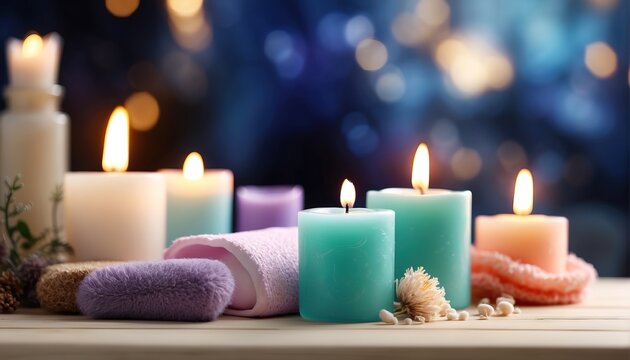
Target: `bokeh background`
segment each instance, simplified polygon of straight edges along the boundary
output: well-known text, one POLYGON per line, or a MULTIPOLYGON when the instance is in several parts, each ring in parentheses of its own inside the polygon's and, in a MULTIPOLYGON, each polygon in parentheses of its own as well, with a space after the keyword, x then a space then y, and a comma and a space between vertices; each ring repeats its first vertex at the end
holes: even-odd
MULTIPOLYGON (((535 183, 534 212, 567 216, 570 220, 571 249, 595 264, 601 275, 630 275, 630 249, 628 237, 629 169, 629 0, 395 0, 281 0, 132 0, 48 1, 23 0, 0 2, 0 37, 22 37, 30 31, 60 33, 65 41, 59 80, 66 90, 63 109, 72 118, 71 165, 73 170, 100 170, 103 136, 110 113, 116 105, 126 104, 131 114, 132 128, 130 170, 147 170, 180 167, 189 151, 200 151, 208 167, 232 168, 237 184, 303 184, 307 207, 337 205, 340 184, 346 176, 357 185, 358 205, 365 204, 365 190, 410 186, 412 157, 419 142, 428 142, 431 154, 431 187, 473 190, 473 214, 511 213, 514 179, 520 167, 531 167, 535 183)), ((0 72, 0 83, 7 84, 6 71, 0 72)), ((1 57, 0 67, 6 68, 5 56, 1 57)))

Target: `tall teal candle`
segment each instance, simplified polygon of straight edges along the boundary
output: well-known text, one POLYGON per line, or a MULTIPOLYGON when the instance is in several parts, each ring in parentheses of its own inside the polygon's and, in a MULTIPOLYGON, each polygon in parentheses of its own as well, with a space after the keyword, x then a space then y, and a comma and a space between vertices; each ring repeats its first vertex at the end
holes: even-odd
POLYGON ((360 209, 349 209, 348 213, 344 208, 317 208, 301 211, 298 215, 299 250, 299 294, 300 314, 304 319, 316 321, 335 322, 370 322, 379 320, 378 314, 381 309, 392 309, 394 298, 394 227, 395 213, 390 210, 360 209))
POLYGON ((454 308, 464 308, 470 304, 470 257, 469 252, 471 240, 471 200, 472 196, 470 191, 452 191, 432 189, 423 194, 413 189, 387 189, 380 191, 369 191, 367 195, 367 208, 385 208, 394 210, 396 214, 396 226, 395 273, 397 278, 401 277, 407 268, 423 266, 429 274, 437 278, 446 291, 446 297, 454 308))
POLYGON ((184 167, 184 171, 178 170, 161 170, 160 172, 165 176, 167 188, 167 247, 176 239, 183 236, 202 234, 213 234, 230 233, 232 229, 233 183, 233 175, 231 171, 222 169, 204 170, 201 157, 197 154, 193 163, 188 163, 194 153, 187 158, 184 167))

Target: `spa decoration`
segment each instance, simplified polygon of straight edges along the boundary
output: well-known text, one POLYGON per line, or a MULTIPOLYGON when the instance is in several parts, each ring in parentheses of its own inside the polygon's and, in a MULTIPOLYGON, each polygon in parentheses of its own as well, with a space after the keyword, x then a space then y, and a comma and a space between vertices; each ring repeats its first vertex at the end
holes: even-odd
POLYGON ((429 275, 424 268, 420 267, 415 270, 408 268, 402 278, 396 280, 396 301, 394 304, 394 315, 399 318, 408 318, 421 323, 430 322, 439 317, 445 316, 451 309, 449 301, 445 299, 445 290, 439 286, 439 280, 429 275))
POLYGON ((537 215, 531 215, 533 207, 533 181, 531 173, 527 169, 523 169, 518 174, 515 185, 513 207, 514 215, 504 214, 493 216, 477 216, 475 224, 475 245, 479 250, 494 251, 504 254, 519 262, 534 265, 549 273, 560 274, 566 271, 568 248, 568 220, 564 217, 537 215))
POLYGON ((516 261, 509 257, 498 252, 482 250, 472 246, 471 253, 472 274, 471 279, 473 296, 477 298, 487 297, 491 298, 500 296, 505 293, 511 294, 516 301, 527 304, 549 305, 578 303, 585 299, 588 293, 588 287, 597 278, 597 272, 593 266, 573 254, 568 255, 565 266, 566 270, 562 273, 550 273, 537 266, 516 261))
POLYGON ((63 181, 64 173, 68 170, 69 152, 69 117, 58 110, 64 90, 57 82, 62 40, 58 34, 52 33, 42 37, 35 33, 31 33, 22 41, 11 37, 7 43, 7 55, 8 71, 10 83, 5 90, 7 109, 0 117, 0 179, 11 178, 20 173, 27 184, 17 197, 17 201, 31 204, 29 213, 23 213, 23 219, 28 223, 33 236, 40 236, 49 227, 51 216, 50 196, 63 181))
POLYGON ((63 240, 57 214, 63 195, 61 188, 51 195, 52 207, 52 226, 39 235, 34 235, 29 225, 22 217, 31 209, 29 204, 17 201, 16 196, 23 187, 20 176, 16 176, 12 181, 5 179, 4 186, 4 199, 0 207, 0 215, 3 220, 2 225, 0 243, 0 272, 5 271, 5 279, 17 278, 19 282, 19 287, 9 286, 0 291, 0 303, 4 300, 6 305, 1 305, 3 311, 8 311, 15 306, 8 306, 14 303, 29 306, 37 306, 38 302, 35 292, 35 287, 45 267, 60 260, 67 254, 72 253, 72 248, 63 240))
POLYGON ((96 270, 104 267, 119 264, 115 262, 79 262, 77 263, 69 263, 57 264, 47 267, 37 284, 37 297, 42 308, 50 312, 69 313, 78 313, 79 310, 76 304, 76 296, 78 288, 81 282, 87 275, 96 270))
POLYGON ((245 231, 268 228, 269 227, 293 227, 297 226, 297 222, 298 212, 303 209, 304 196, 302 187, 296 185, 292 186, 243 186, 238 188, 236 192, 237 214, 237 231, 245 231))
POLYGON ((472 195, 470 191, 454 191, 429 188, 429 153, 426 144, 420 144, 417 149, 413 163, 412 180, 413 189, 393 188, 367 192, 367 208, 393 209, 396 214, 396 277, 402 277, 408 268, 424 267, 428 272, 439 279, 446 292, 446 297, 454 308, 464 308, 470 304, 470 258, 469 251, 471 239, 471 203, 472 195))
POLYGON ((157 173, 139 172, 125 172, 128 166, 129 144, 129 120, 127 111, 119 105, 113 112, 106 130, 102 164, 104 172, 77 172, 67 173, 65 177, 65 228, 68 241, 75 249, 75 261, 93 261, 97 260, 114 261, 149 260, 161 258, 166 240, 166 189, 164 177, 157 173))
POLYGON ((166 261, 134 262, 106 267, 92 272, 80 284, 76 298, 78 307, 83 314, 98 319, 168 320, 173 321, 213 321, 222 313, 232 297, 234 281, 229 269, 219 261, 203 259, 175 259, 166 261))
POLYGON ((229 307, 225 310, 225 314, 248 317, 264 317, 296 313, 298 309, 298 228, 267 228, 269 229, 217 235, 198 235, 177 239, 166 251, 164 255, 165 259, 186 258, 202 258, 220 260, 227 266, 234 277, 235 289, 229 307))
POLYGON ((318 208, 301 211, 298 216, 299 239, 300 315, 306 320, 333 322, 364 322, 377 321, 379 309, 391 309, 394 297, 394 226, 395 216, 393 211, 358 208, 352 208, 355 201, 355 187, 346 179, 341 188, 340 196, 341 208, 318 208))
POLYGON ((233 175, 230 170, 220 169, 211 169, 205 170, 203 160, 200 154, 192 151, 186 158, 182 170, 167 169, 161 170, 160 174, 165 175, 167 192, 167 247, 176 239, 183 236, 202 234, 219 234, 232 232, 233 175))

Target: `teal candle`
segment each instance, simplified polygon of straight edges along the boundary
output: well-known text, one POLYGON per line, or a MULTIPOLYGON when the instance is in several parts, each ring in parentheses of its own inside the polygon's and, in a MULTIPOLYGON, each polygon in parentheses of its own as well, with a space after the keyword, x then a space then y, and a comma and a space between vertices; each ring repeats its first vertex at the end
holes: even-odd
POLYGON ((177 170, 161 170, 160 172, 165 176, 167 188, 167 247, 176 239, 183 236, 202 234, 218 234, 232 232, 233 176, 231 171, 222 169, 204 170, 201 158, 197 153, 192 153, 186 160, 183 171, 177 170), (188 159, 194 159, 191 163, 188 159))
POLYGON ((471 240, 471 203, 472 195, 470 191, 455 191, 428 189, 428 150, 421 145, 417 151, 421 153, 422 163, 418 164, 418 153, 414 162, 414 176, 412 182, 417 189, 387 189, 380 191, 369 191, 367 195, 367 208, 393 209, 396 214, 395 276, 400 279, 407 268, 423 266, 429 274, 437 278, 446 291, 446 297, 454 308, 464 308, 470 304, 470 256, 469 252, 471 240), (418 174, 419 168, 423 172, 418 174))
POLYGON ((394 227, 395 213, 389 210, 363 209, 359 208, 346 210, 342 208, 318 208, 300 211, 298 216, 299 250, 299 292, 300 314, 304 319, 316 321, 335 322, 370 322, 379 320, 378 314, 381 309, 387 309, 391 311, 394 299, 394 227))

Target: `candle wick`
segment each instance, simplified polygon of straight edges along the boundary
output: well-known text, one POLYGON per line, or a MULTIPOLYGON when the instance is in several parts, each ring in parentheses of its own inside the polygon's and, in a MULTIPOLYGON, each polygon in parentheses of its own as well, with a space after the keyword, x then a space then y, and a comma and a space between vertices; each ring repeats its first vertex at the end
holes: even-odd
POLYGON ((345 213, 349 213, 349 206, 347 203, 345 206, 345 213))

